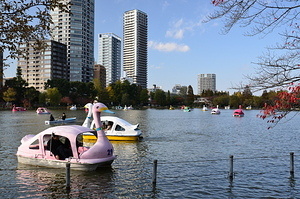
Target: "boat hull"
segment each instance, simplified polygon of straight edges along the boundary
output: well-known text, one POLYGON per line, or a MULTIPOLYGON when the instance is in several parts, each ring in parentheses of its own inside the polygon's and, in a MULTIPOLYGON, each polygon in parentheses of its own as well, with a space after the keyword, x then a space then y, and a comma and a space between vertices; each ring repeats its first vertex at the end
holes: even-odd
MULTIPOLYGON (((107 140, 114 141, 137 141, 141 138, 140 137, 139 135, 132 136, 128 136, 114 135, 107 135, 105 136, 109 139, 107 140)), ((92 135, 83 135, 83 141, 86 142, 96 142, 97 139, 96 136, 92 135)))
POLYGON ((72 118, 68 118, 64 120, 61 119, 52 121, 45 121, 45 125, 57 124, 64 123, 69 123, 76 122, 76 117, 72 118))
POLYGON ((107 167, 111 165, 116 157, 114 156, 113 156, 106 158, 101 159, 101 161, 98 160, 93 162, 93 161, 88 162, 89 161, 84 160, 82 160, 87 162, 82 162, 80 159, 59 160, 48 159, 42 158, 34 158, 17 155, 18 161, 19 163, 29 165, 52 168, 65 168, 67 163, 70 163, 70 167, 72 170, 89 171, 93 171, 100 167, 107 167))

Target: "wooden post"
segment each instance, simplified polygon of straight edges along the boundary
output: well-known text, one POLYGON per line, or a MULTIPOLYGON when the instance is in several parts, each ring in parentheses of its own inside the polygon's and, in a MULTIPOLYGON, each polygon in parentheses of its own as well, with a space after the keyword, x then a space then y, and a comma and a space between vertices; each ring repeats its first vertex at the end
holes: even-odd
POLYGON ((230 160, 230 164, 228 178, 229 176, 230 180, 232 180, 234 175, 233 170, 233 155, 231 155, 229 156, 230 160))
POLYGON ((70 163, 66 163, 66 189, 70 189, 70 163))
POLYGON ((154 185, 156 185, 157 171, 157 160, 154 160, 153 163, 153 168, 152 183, 154 185))
POLYGON ((294 177, 294 154, 292 151, 290 154, 290 173, 291 177, 294 177))

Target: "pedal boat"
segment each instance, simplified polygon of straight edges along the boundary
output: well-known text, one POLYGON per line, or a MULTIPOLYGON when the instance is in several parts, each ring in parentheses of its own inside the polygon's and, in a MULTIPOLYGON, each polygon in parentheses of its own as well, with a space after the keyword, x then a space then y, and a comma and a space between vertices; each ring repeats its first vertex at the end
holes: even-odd
MULTIPOLYGON (((102 116, 101 119, 103 129, 107 138, 111 141, 135 141, 139 140, 142 136, 142 132, 139 128, 139 124, 134 125, 121 118, 113 116, 102 116)), ((94 121, 91 116, 91 112, 89 111, 85 120, 83 124, 83 126, 93 129, 95 129, 95 125, 94 121)), ((83 136, 83 141, 86 142, 95 142, 96 138, 96 136, 91 133, 84 133, 83 136)), ((93 107, 93 104, 89 103, 84 106, 89 110, 91 110, 91 107, 93 107)))
POLYGON ((95 170, 100 167, 111 165, 116 157, 113 153, 113 147, 103 132, 100 120, 100 113, 109 109, 102 103, 98 103, 93 106, 93 111, 96 127, 96 131, 89 128, 77 125, 70 125, 51 127, 43 131, 36 135, 26 135, 22 139, 16 155, 19 163, 54 168, 66 168, 66 163, 70 163, 70 168, 76 170, 81 170, 88 171, 95 170), (72 152, 72 156, 63 160, 56 159, 50 150, 47 150, 47 142, 51 139, 53 135, 59 135, 61 141, 69 139, 72 152), (97 135, 97 139, 94 145, 90 147, 82 146, 82 137, 83 133, 92 133, 97 135))
POLYGON ((58 124, 62 124, 76 122, 76 117, 71 117, 73 118, 67 118, 64 120, 60 119, 52 120, 54 121, 47 120, 45 121, 45 125, 58 124))

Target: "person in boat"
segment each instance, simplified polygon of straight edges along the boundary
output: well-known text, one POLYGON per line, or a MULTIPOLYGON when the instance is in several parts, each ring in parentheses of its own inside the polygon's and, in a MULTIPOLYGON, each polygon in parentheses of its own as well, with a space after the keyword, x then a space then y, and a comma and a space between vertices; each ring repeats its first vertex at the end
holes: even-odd
POLYGON ((70 143, 69 139, 65 138, 65 143, 63 143, 60 141, 60 137, 57 135, 53 134, 51 139, 48 141, 47 146, 47 150, 50 150, 53 155, 54 155, 56 159, 60 160, 64 160, 69 157, 73 155, 72 152, 70 143))
POLYGON ((106 127, 105 131, 106 130, 111 130, 112 126, 113 126, 113 122, 111 121, 109 121, 107 126, 106 127))
POLYGON ((52 114, 50 114, 50 121, 54 121, 55 120, 52 114))
POLYGON ((61 119, 64 120, 66 119, 66 115, 67 114, 63 113, 61 119))

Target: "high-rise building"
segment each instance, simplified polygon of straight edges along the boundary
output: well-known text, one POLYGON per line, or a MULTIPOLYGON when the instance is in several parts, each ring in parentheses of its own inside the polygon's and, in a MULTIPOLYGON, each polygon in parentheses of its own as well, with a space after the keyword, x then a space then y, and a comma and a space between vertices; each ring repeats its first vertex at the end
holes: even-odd
POLYGON ((4 76, 3 71, 4 64, 3 61, 3 52, 1 48, 0 51, 0 88, 4 87, 3 86, 3 74, 4 76))
POLYGON ((102 33, 104 34, 99 34, 98 41, 98 64, 100 64, 104 66, 106 70, 106 86, 107 86, 111 83, 113 83, 120 79, 121 75, 121 38, 116 35, 112 33, 102 33))
POLYGON ((93 77, 94 57, 94 0, 62 0, 62 1, 71 3, 70 7, 70 12, 63 12, 57 8, 51 12, 52 20, 53 18, 52 32, 51 37, 52 35, 53 40, 60 42, 67 45, 68 59, 68 64, 70 72, 69 80, 72 81, 88 82, 92 81, 93 77))
POLYGON ((20 44, 20 50, 27 53, 26 55, 18 57, 18 65, 21 69, 22 77, 28 84, 28 87, 32 87, 36 88, 40 92, 44 91, 44 84, 49 80, 56 78, 65 79, 68 75, 69 69, 68 71, 67 58, 67 46, 61 43, 51 40, 46 41, 47 47, 43 50, 37 50, 34 46, 34 41, 28 43, 20 44))
POLYGON ((143 87, 143 88, 147 88, 147 51, 148 29, 148 23, 147 14, 139 10, 131 10, 124 13, 123 18, 123 69, 127 77, 132 79, 134 83, 143 87))
POLYGON ((98 79, 99 81, 99 82, 104 89, 106 86, 106 70, 104 66, 99 64, 96 64, 94 67, 94 79, 98 79))
POLYGON ((198 77, 198 94, 201 95, 204 90, 207 90, 216 91, 216 74, 199 74, 198 77))

